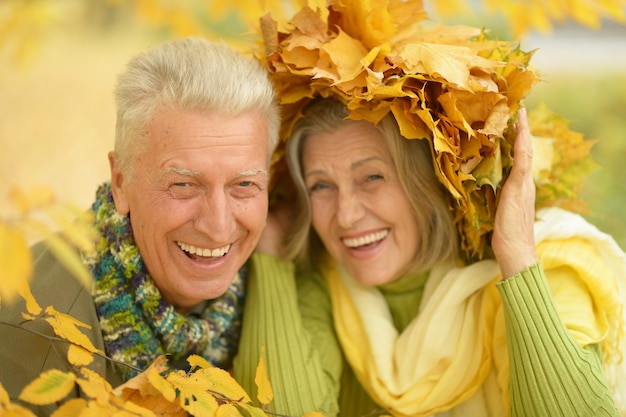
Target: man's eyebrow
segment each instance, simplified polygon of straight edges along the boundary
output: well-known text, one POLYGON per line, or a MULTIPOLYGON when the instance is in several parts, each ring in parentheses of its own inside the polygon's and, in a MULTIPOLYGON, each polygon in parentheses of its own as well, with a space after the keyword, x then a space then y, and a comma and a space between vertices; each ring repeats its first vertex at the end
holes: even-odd
POLYGON ((171 173, 175 173, 181 175, 195 177, 201 176, 201 172, 199 171, 182 168, 173 167, 169 167, 165 169, 164 168, 162 175, 165 176, 169 175, 171 173))
POLYGON ((256 168, 252 169, 240 172, 237 176, 237 178, 255 176, 253 175, 261 174, 267 176, 267 171, 264 169, 259 168, 256 168))

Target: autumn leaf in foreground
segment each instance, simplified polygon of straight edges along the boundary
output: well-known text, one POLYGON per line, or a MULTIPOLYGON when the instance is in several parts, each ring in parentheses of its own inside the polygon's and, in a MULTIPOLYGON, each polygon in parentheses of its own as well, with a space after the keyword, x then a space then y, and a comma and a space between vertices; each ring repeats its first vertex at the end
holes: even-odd
POLYGON ((176 401, 176 392, 174 387, 160 374, 168 370, 166 356, 160 356, 151 364, 149 368, 116 388, 114 391, 120 398, 134 403, 140 406, 150 410, 157 416, 186 417, 187 413, 176 401))
POLYGON ((41 314, 42 310, 41 306, 38 303, 34 297, 29 286, 27 285, 20 290, 20 295, 24 298, 27 312, 22 312, 22 316, 27 320, 33 320, 37 318, 41 314))
POLYGON ((195 417, 206 417, 213 416, 219 405, 217 401, 213 395, 207 392, 207 388, 203 380, 194 374, 190 375, 186 375, 183 371, 171 372, 166 376, 166 380, 176 389, 179 400, 179 406, 195 417))
POLYGON ((33 272, 33 262, 31 253, 25 237, 21 231, 13 226, 0 220, 0 264, 2 268, 3 279, 0 279, 0 301, 10 303, 14 301, 20 291, 24 289, 31 277, 33 272))
POLYGON ((110 396, 113 390, 111 386, 102 376, 91 370, 83 367, 81 370, 81 376, 76 378, 76 382, 80 387, 82 392, 89 397, 97 401, 98 403, 103 404, 107 403, 110 396))
POLYGON ((34 413, 28 409, 18 404, 15 404, 10 401, 10 398, 7 392, 4 388, 0 382, 0 417, 36 417, 34 413))
POLYGON ((48 322, 52 327, 56 335, 72 343, 76 344, 93 353, 99 353, 103 354, 104 353, 96 348, 88 337, 77 328, 81 327, 89 329, 92 327, 69 315, 56 311, 53 306, 48 306, 45 311, 44 320, 48 322))
MULTIPOLYGON (((581 133, 570 130, 568 126, 569 122, 551 110, 544 103, 529 114, 529 125, 536 141, 550 142, 549 165, 544 170, 536 173, 537 193, 537 207, 557 205, 574 212, 589 214, 589 209, 586 203, 578 196, 584 181, 593 170, 597 168, 597 163, 592 159, 591 150, 596 141, 585 139, 581 133)), ((542 156, 541 147, 534 142, 533 163, 542 156)))
POLYGON ((44 405, 54 403, 60 401, 68 395, 74 387, 76 380, 76 376, 71 372, 65 372, 55 369, 53 369, 42 373, 34 380, 25 387, 19 395, 19 399, 35 405, 44 405))
POLYGON ((258 390, 257 397, 260 403, 264 405, 268 405, 272 401, 273 397, 273 391, 269 379, 267 375, 267 371, 265 366, 264 351, 264 347, 262 347, 259 361, 256 372, 255 379, 255 383, 258 390))
POLYGON ((89 253, 95 249, 95 235, 90 212, 77 209, 68 204, 60 204, 56 202, 52 191, 44 187, 37 187, 29 191, 13 188, 9 194, 9 202, 14 211, 7 219, 0 219, 0 264, 3 268, 3 273, 6 279, 0 280, 0 301, 12 302, 17 294, 28 284, 33 272, 33 262, 29 240, 44 240, 57 258, 87 289, 93 284, 93 278, 82 262, 78 251, 89 253))

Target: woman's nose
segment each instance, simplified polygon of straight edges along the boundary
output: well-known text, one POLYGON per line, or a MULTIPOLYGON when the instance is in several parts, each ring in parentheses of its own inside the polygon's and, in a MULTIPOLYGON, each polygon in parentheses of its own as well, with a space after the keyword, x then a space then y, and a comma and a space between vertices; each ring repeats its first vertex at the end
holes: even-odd
POLYGON ((365 216, 366 210, 361 197, 358 193, 351 190, 339 191, 338 200, 337 213, 336 213, 339 226, 345 228, 349 228, 351 227, 365 216))

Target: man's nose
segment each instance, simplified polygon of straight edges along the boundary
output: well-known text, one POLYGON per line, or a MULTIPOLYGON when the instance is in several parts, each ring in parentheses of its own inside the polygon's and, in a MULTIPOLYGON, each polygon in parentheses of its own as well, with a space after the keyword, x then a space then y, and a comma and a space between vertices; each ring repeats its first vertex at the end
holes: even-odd
POLYGON ((225 243, 230 241, 235 227, 235 223, 233 210, 229 196, 223 190, 217 191, 206 193, 206 194, 200 203, 194 221, 195 228, 215 241, 225 243))

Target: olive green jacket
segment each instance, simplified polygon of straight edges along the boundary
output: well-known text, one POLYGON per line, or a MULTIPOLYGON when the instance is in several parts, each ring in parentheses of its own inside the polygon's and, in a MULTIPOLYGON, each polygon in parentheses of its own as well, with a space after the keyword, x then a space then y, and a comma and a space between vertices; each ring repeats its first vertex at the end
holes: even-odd
MULTIPOLYGON (((44 319, 25 321, 21 314, 27 310, 23 299, 19 297, 9 305, 5 299, 0 307, 0 382, 7 391, 12 400, 16 400, 24 387, 41 373, 49 369, 70 370, 71 367, 67 360, 68 343, 57 338, 52 328, 44 319)), ((33 259, 35 266, 34 277, 30 285, 34 298, 44 310, 49 306, 60 312, 68 314, 91 327, 90 329, 80 328, 98 349, 104 352, 104 344, 93 300, 89 290, 81 285, 68 270, 63 267, 42 242, 33 247, 33 259)), ((94 361, 89 367, 106 378, 113 387, 122 383, 121 375, 111 362, 97 355, 94 361)), ((34 410, 38 415, 48 415, 58 407, 54 404, 50 407, 40 407, 34 410)), ((80 396, 77 390, 69 396, 80 396)))

